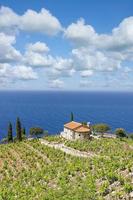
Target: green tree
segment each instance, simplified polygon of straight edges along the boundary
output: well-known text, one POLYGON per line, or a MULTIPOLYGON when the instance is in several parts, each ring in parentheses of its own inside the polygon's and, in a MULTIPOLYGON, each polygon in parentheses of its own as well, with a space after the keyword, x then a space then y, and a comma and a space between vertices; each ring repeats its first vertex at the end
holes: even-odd
POLYGON ((21 132, 22 138, 22 139, 26 139, 26 132, 25 128, 22 128, 21 132))
POLYGON ((104 133, 110 130, 110 129, 109 125, 104 123, 99 123, 101 124, 96 124, 92 126, 92 130, 95 132, 103 134, 102 135, 102 137, 104 133))
POLYGON ((22 141, 22 136, 21 123, 19 118, 17 118, 16 125, 16 133, 17 139, 18 141, 22 141))
POLYGON ((70 121, 74 121, 74 116, 73 112, 71 112, 70 121))
POLYGON ((121 128, 117 128, 115 131, 115 133, 118 138, 127 137, 127 135, 125 129, 121 128))
POLYGON ((30 128, 30 135, 39 135, 44 133, 44 130, 42 128, 38 127, 34 127, 30 128))
POLYGON ((8 134, 7 138, 8 142, 13 142, 13 138, 12 129, 12 125, 13 124, 9 123, 8 128, 8 134))
POLYGON ((26 132, 25 128, 22 128, 22 136, 26 136, 26 132))

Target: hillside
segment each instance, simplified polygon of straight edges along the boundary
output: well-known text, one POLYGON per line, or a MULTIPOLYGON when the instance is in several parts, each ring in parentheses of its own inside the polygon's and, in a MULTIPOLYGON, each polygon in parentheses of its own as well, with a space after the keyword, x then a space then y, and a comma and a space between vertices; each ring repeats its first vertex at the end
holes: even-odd
POLYGON ((38 140, 26 141, 5 145, 0 145, 0 200, 28 200, 49 200, 53 199, 64 200, 82 200, 123 199, 128 199, 133 189, 133 141, 128 139, 121 141, 118 139, 101 139, 88 142, 70 142, 62 140, 57 137, 48 137, 47 140, 54 142, 64 143, 65 145, 81 151, 85 151, 94 154, 94 156, 87 158, 82 158, 66 154, 60 150, 46 146, 38 140))

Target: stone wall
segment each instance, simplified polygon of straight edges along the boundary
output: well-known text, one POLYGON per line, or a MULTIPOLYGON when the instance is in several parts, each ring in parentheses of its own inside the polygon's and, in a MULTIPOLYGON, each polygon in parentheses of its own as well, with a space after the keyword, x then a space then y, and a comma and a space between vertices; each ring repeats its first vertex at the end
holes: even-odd
POLYGON ((76 141, 78 139, 84 140, 82 139, 89 139, 90 135, 89 136, 89 132, 82 134, 84 133, 75 132, 75 137, 76 141))

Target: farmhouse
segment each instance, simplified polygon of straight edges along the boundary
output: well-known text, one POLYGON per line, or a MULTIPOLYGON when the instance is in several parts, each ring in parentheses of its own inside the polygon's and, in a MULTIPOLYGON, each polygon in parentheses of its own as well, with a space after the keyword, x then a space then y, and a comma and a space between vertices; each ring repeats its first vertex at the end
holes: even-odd
POLYGON ((70 122, 65 124, 64 125, 64 130, 65 131, 61 132, 61 136, 69 140, 85 139, 89 139, 90 137, 91 132, 90 125, 84 125, 80 123, 73 121, 70 122))

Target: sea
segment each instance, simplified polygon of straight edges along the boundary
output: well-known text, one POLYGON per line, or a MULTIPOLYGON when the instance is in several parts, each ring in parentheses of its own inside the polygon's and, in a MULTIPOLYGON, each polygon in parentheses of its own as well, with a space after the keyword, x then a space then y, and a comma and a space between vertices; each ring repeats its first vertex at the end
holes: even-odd
POLYGON ((0 139, 1 139, 7 136, 8 123, 11 122, 13 126, 13 132, 15 136, 16 117, 19 117, 21 121, 23 127, 25 127, 28 135, 30 127, 40 127, 49 132, 49 134, 59 134, 63 129, 63 124, 70 121, 70 115, 73 111, 75 121, 84 122, 90 122, 91 124, 100 123, 105 123, 109 124, 112 130, 120 127, 125 128, 127 132, 132 133, 133 131, 133 92, 97 92, 63 91, 9 91, 1 91, 0 94, 0 139))

